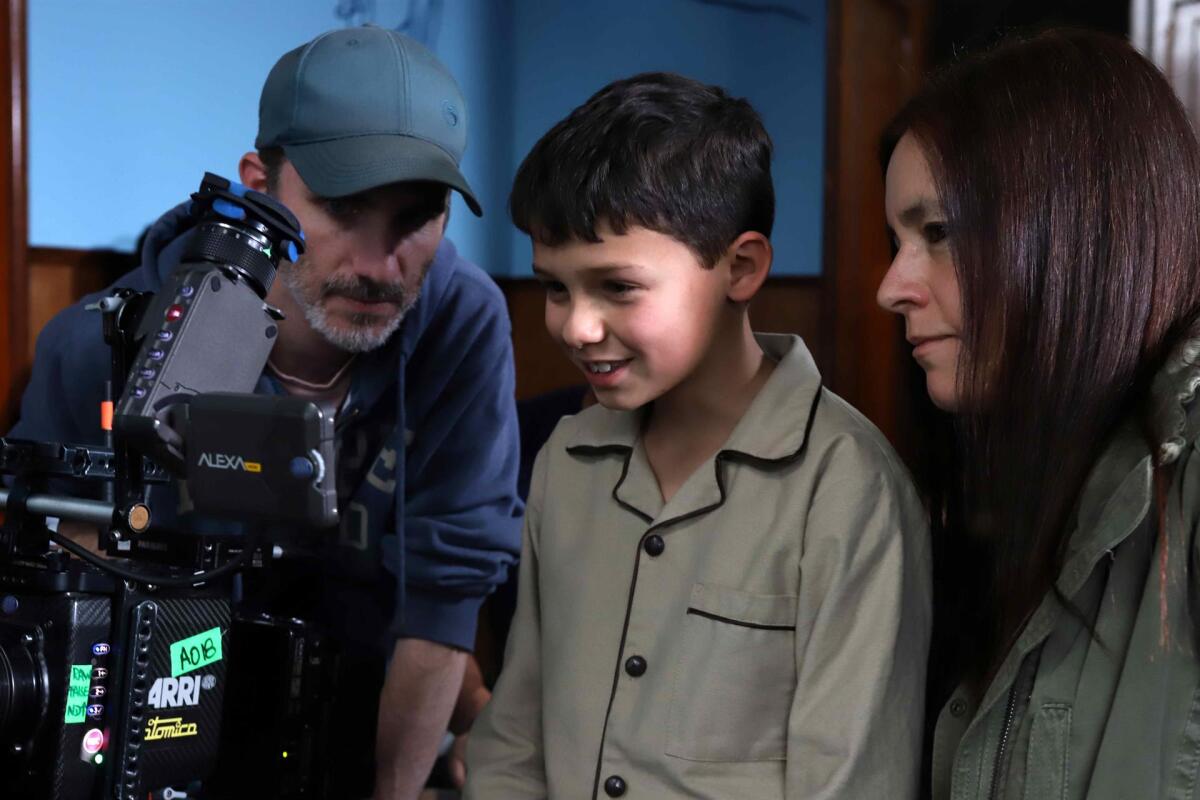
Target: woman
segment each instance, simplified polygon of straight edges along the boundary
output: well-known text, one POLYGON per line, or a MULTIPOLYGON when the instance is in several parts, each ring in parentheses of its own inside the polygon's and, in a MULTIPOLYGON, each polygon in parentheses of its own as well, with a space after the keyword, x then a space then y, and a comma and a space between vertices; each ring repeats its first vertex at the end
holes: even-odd
POLYGON ((881 306, 902 316, 932 403, 953 415, 953 441, 932 456, 942 467, 928 490, 940 554, 939 664, 958 666, 959 684, 937 718, 931 778, 934 798, 1122 798, 1193 797, 1200 771, 1199 555, 1196 538, 1200 507, 1199 403, 1200 370, 1200 153, 1189 122, 1162 74, 1123 41, 1084 32, 1049 32, 960 63, 935 79, 904 109, 885 138, 886 216, 897 253, 877 294, 881 306))

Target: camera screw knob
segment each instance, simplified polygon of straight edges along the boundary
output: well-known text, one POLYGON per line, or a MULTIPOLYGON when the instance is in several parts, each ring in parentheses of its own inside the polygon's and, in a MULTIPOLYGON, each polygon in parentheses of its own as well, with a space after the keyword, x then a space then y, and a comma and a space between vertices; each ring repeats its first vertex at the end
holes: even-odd
POLYGON ((130 530, 135 533, 141 533, 148 529, 150 525, 150 510, 145 504, 137 503, 130 507, 126 514, 126 521, 130 530))

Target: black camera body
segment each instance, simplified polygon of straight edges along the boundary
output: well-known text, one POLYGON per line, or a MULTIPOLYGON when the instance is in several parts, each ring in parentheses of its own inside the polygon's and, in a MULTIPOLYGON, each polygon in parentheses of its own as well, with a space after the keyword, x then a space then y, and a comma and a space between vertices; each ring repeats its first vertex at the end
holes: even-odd
MULTIPOLYGON (((0 797, 26 800, 170 797, 196 787, 214 772, 222 736, 226 686, 232 662, 251 673, 256 665, 234 657, 230 578, 238 570, 266 565, 280 548, 257 527, 251 536, 195 536, 155 530, 146 488, 176 475, 196 512, 210 517, 288 523, 290 528, 320 531, 337 522, 333 414, 297 397, 251 395, 275 339, 280 313, 264 303, 280 260, 286 253, 294 262, 303 248, 303 235, 289 211, 272 199, 208 173, 191 202, 196 223, 181 265, 155 297, 119 289, 96 304, 112 353, 114 412, 110 449, 0 439, 0 471, 16 477, 0 496, 6 515, 0 534, 0 797), (47 528, 46 517, 86 521, 101 527, 100 543, 113 559, 101 559, 47 528), (53 477, 110 480, 106 501, 52 495, 45 490, 53 477)), ((245 674, 235 685, 254 685, 245 674)), ((291 772, 306 768, 297 757, 291 772)))
POLYGON ((23 591, 3 596, 3 621, 0 625, 0 717, 4 720, 0 735, 6 744, 0 751, 0 771, 8 788, 5 797, 66 797, 97 782, 96 760, 107 758, 102 709, 108 708, 107 690, 110 684, 112 597, 96 592, 23 591))
POLYGON ((14 715, 4 734, 18 745, 0 750, 0 773, 16 798, 102 796, 104 784, 115 778, 117 797, 145 797, 144 787, 176 786, 207 775, 216 766, 227 669, 221 642, 230 617, 229 596, 218 590, 164 589, 149 593, 131 591, 121 583, 99 592, 95 577, 50 570, 42 576, 59 588, 5 594, 6 612, 0 625, 0 646, 7 655, 8 683, 21 687, 9 700, 27 706, 23 714, 14 715))

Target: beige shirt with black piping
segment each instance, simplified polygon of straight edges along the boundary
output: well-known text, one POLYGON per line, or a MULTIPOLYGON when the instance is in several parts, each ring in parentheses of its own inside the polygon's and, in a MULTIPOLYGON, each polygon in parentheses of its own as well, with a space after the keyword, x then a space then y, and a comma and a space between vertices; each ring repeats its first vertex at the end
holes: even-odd
POLYGON ((665 506, 640 441, 641 414, 594 407, 561 422, 536 460, 525 525, 518 602, 505 662, 493 699, 476 724, 468 746, 468 800, 524 798, 724 798, 735 800, 786 798, 907 798, 916 796, 930 613, 930 557, 926 517, 906 471, 881 434, 845 402, 823 388, 812 358, 797 336, 759 335, 759 343, 778 365, 720 452, 692 475, 665 506))

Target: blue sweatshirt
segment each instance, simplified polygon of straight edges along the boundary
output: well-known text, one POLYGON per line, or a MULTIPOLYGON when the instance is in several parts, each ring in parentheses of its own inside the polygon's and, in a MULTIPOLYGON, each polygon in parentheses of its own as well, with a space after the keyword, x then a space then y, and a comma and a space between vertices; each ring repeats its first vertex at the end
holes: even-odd
MULTIPOLYGON (((387 345, 357 358, 351 387, 336 422, 340 529, 323 537, 330 543, 322 563, 295 572, 296 590, 310 597, 321 621, 349 639, 389 651, 393 638, 409 636, 472 650, 478 609, 484 597, 504 580, 519 552, 521 505, 516 492, 519 452, 510 325, 504 299, 494 282, 476 266, 459 257, 451 241, 443 240, 422 286, 420 297, 387 345)), ((31 381, 23 396, 20 419, 9 435, 26 439, 100 445, 103 441, 98 412, 110 366, 99 314, 83 308, 101 295, 91 295, 59 313, 40 333, 31 381)), ((185 203, 168 212, 148 231, 140 266, 113 285, 155 292, 178 263, 190 222, 185 203)), ((178 498, 174 487, 156 487, 149 498, 157 521, 174 519, 178 498)), ((264 373, 258 383, 258 393, 283 393, 278 381, 264 373)))

